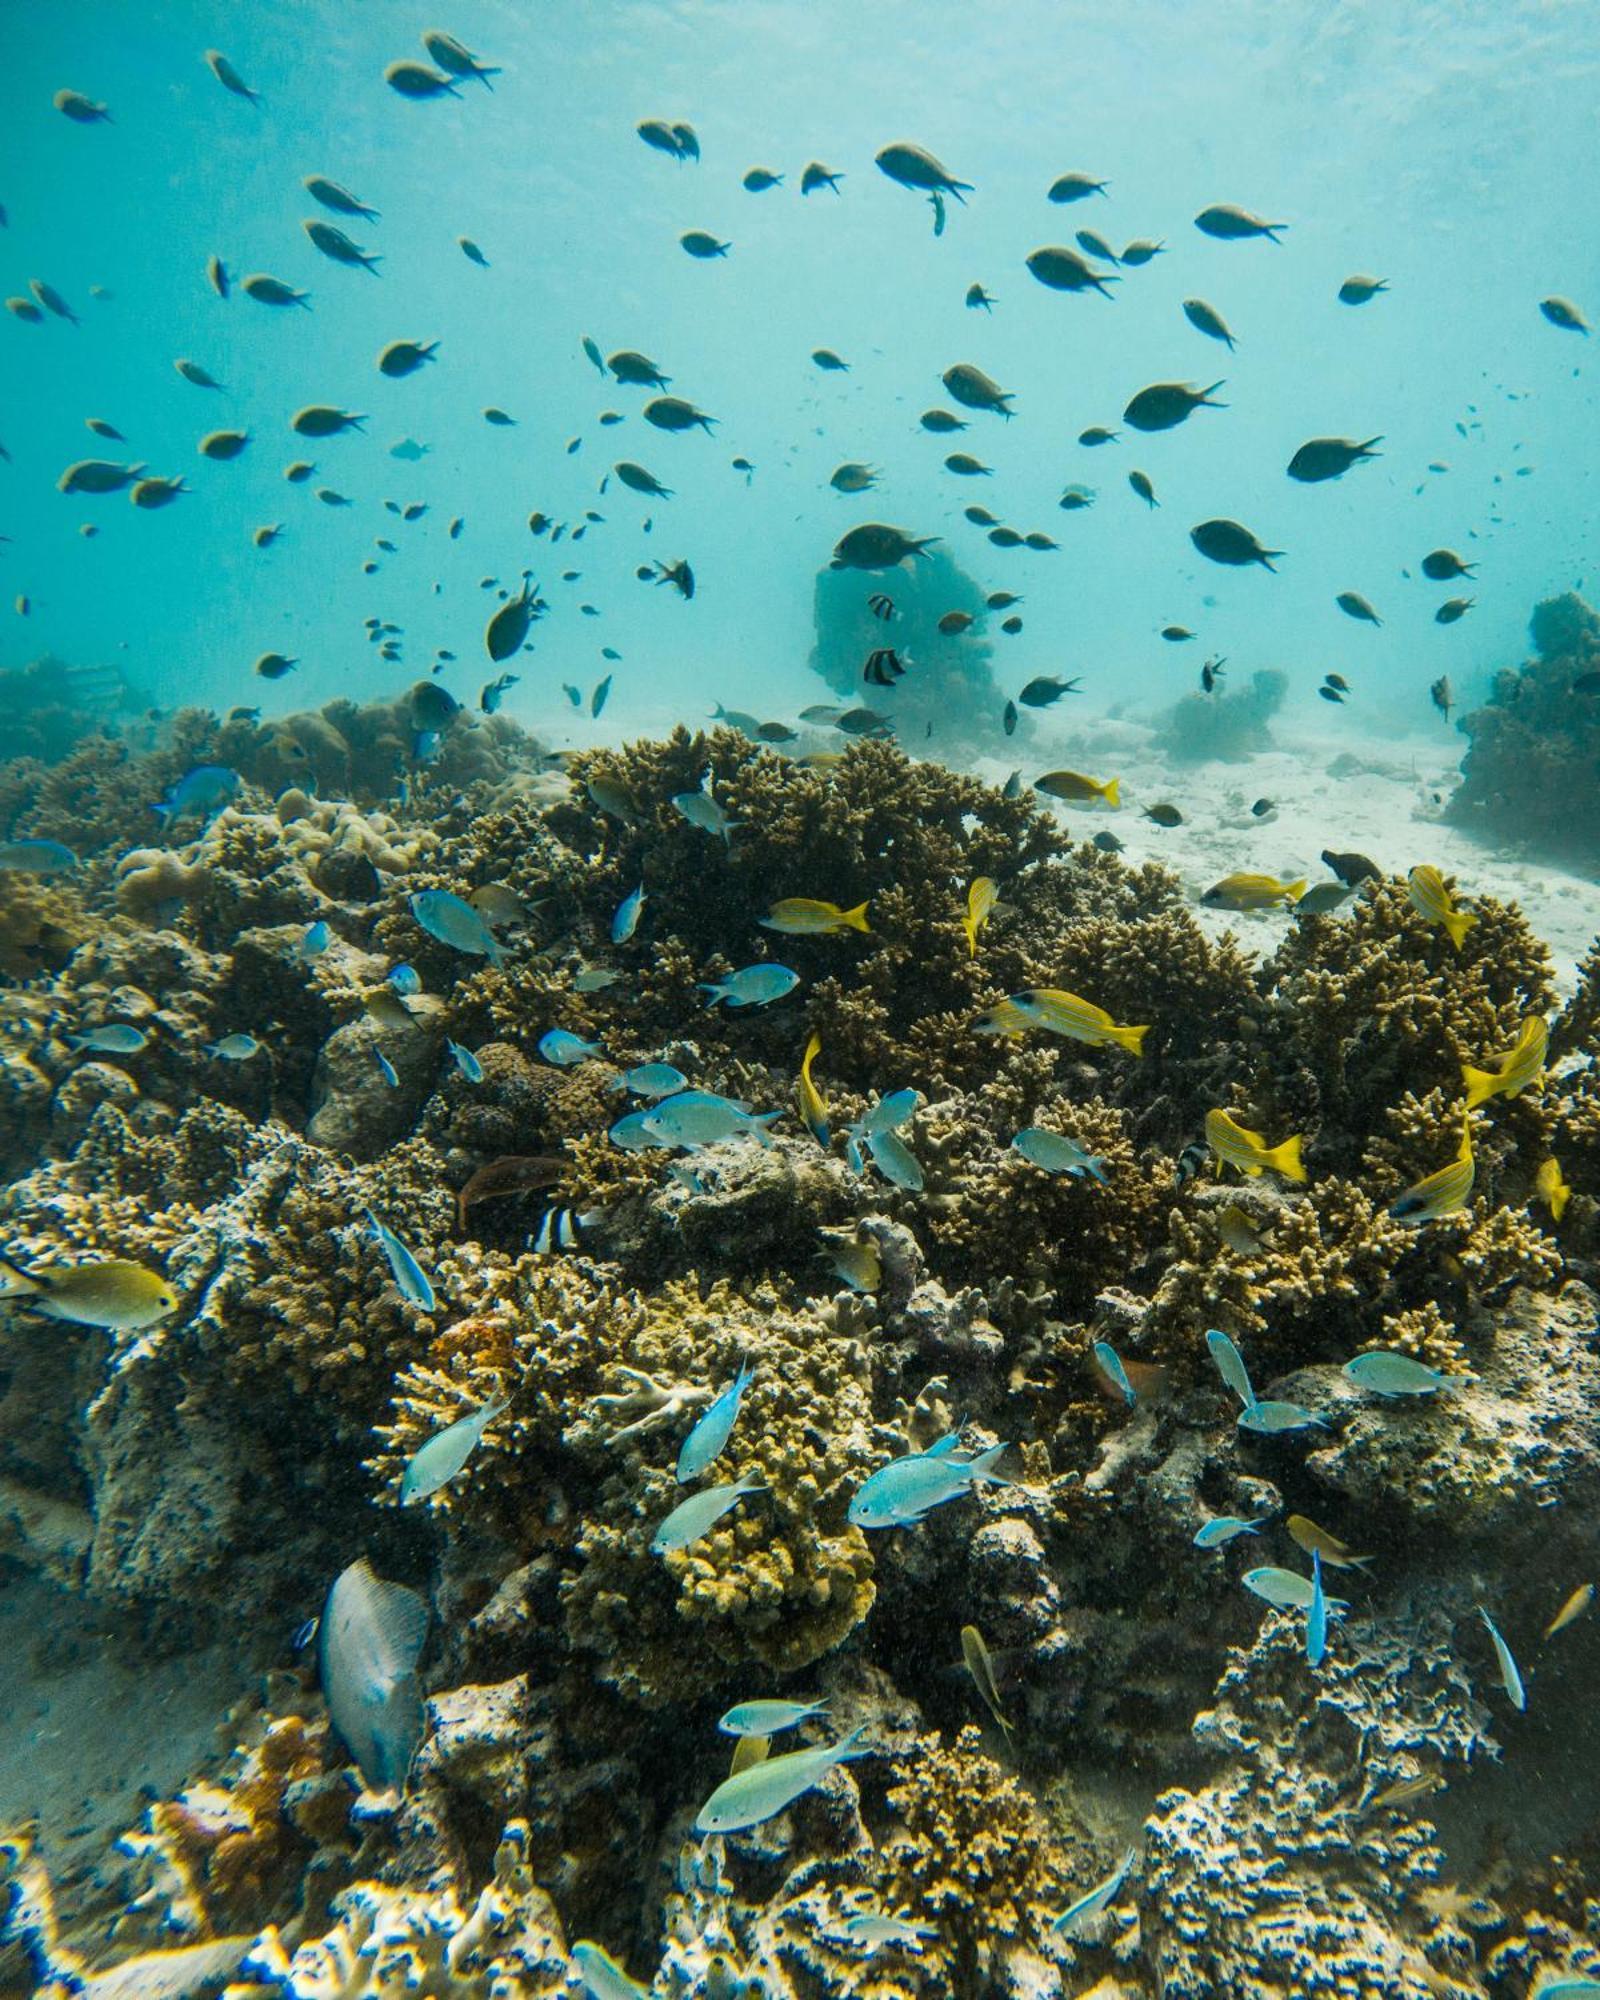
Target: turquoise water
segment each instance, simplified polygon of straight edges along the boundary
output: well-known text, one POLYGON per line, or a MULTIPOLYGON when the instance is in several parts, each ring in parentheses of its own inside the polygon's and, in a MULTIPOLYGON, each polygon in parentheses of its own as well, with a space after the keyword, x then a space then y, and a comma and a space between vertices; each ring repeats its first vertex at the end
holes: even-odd
POLYGON ((405 626, 408 668, 452 648, 456 692, 475 696, 483 578, 533 568, 554 607, 509 710, 536 727, 568 723, 559 682, 598 679, 604 643, 623 653, 612 701, 617 728, 724 702, 789 717, 817 692, 804 670, 813 575, 844 526, 873 517, 941 536, 984 587, 1022 590, 1027 628, 1003 656, 1006 673, 1081 672, 1092 705, 1188 687, 1197 662, 1154 636, 1179 621, 1240 675, 1266 663, 1290 672, 1296 705, 1346 740, 1427 724, 1425 686, 1447 670, 1465 696, 1520 652, 1528 608, 1589 568, 1595 403, 1585 344, 1539 318, 1541 297, 1593 298, 1598 193, 1592 123, 1600 28, 1578 7, 1047 6, 1024 0, 995 24, 960 6, 737 6, 477 7, 452 30, 504 69, 492 89, 416 104, 384 87, 385 64, 420 52, 416 22, 394 7, 67 6, 34 16, 8 53, 0 174, 6 291, 45 277, 84 323, 5 324, 4 579, 32 600, 26 624, 6 620, 4 658, 120 659, 160 703, 261 701, 268 711, 395 685, 360 630, 369 613, 405 626), (131 454, 194 489, 160 515, 52 491, 62 467, 99 446, 81 427, 90 414, 116 422, 131 454), (1048 293, 1022 267, 1027 252, 1083 227, 1167 246, 1105 298, 1048 293), (719 428, 668 437, 639 422, 645 392, 602 383, 578 345, 646 351, 719 428), (327 173, 382 212, 377 223, 333 217, 382 259, 378 276, 328 263, 303 237, 304 174, 327 173), (980 416, 951 441, 918 431, 945 368, 971 359, 1016 395, 1015 423, 980 416), (874 169, 877 149, 914 138, 977 190, 936 241, 928 204, 874 169), (1228 410, 1143 439, 1117 421, 1146 381, 1222 379, 1228 410), (1186 529, 1220 513, 1286 551, 1279 575, 1219 570, 1194 555, 1186 529), (1467 620, 1439 629, 1416 561, 1440 542, 1484 560, 1467 620), (1383 436, 1382 457, 1324 486, 1296 486, 1282 468, 1307 436, 1383 436), (263 270, 310 292, 310 313, 215 298, 204 275, 214 252, 237 280, 263 270), (1190 218, 1218 200, 1288 223, 1281 243, 1211 241, 1190 218), (1061 542, 1061 554, 994 551, 959 514, 971 499, 1061 542), (301 449, 286 419, 309 400, 369 413, 367 432, 301 449), (530 509, 573 521, 591 504, 607 516, 571 564, 527 534, 530 509), (638 561, 688 555, 700 584, 692 607, 634 581, 638 561), (377 376, 376 352, 395 338, 439 339, 437 363, 405 382, 377 376), (651 115, 692 122, 703 158, 678 165, 634 136, 651 115), (637 457, 677 492, 670 503, 597 488, 607 463, 637 457), (1212 301, 1239 337, 1233 355, 1185 324, 1182 298, 1212 301), (1109 198, 1053 207, 1044 190, 1068 169, 1108 179, 1109 198), (110 104, 115 123, 79 127, 50 106, 63 84, 110 104), (1361 712, 1319 716, 1313 687, 1332 668, 1361 689, 1361 712), (882 468, 879 492, 847 500, 826 485, 843 458, 882 468), (220 423, 252 431, 240 461, 208 464, 195 445, 220 423), (200 57, 217 45, 261 95, 259 107, 221 90, 200 57), (1387 278, 1391 292, 1356 310, 1333 296, 1353 270, 1387 278), (1377 633, 1334 609, 1338 589, 1361 590, 1388 621, 1377 633), (940 469, 951 443, 993 465, 994 479, 957 480, 940 469), (251 681, 251 662, 270 648, 302 661, 277 687, 251 681), (677 244, 691 227, 732 242, 726 260, 694 261, 677 244), (843 172, 842 194, 797 192, 808 159, 843 172), (1055 504, 1068 481, 1099 489, 1095 508, 1066 516, 1055 504), (1073 440, 1095 422, 1125 429, 1121 444, 1086 452, 1073 440), (1130 466, 1148 471, 1162 505, 1154 515, 1123 484, 1130 466), (390 528, 402 552, 366 578, 358 566, 390 528), (171 367, 198 359, 227 393, 192 389, 171 367), (403 530, 380 506, 386 496, 431 508, 403 530), (786 176, 760 196, 739 185, 756 163, 786 176), (407 435, 431 447, 418 465, 386 455, 407 435), (820 375, 808 355, 833 347, 851 372, 820 375), (323 479, 356 504, 333 512, 311 497, 323 479), (318 463, 310 486, 280 477, 297 455, 318 463), (962 305, 975 280, 997 299, 993 315, 962 305), (280 521, 282 540, 257 552, 251 529, 280 521), (464 233, 484 247, 486 271, 455 248, 464 233), (485 425, 486 404, 516 416, 515 430, 485 425))

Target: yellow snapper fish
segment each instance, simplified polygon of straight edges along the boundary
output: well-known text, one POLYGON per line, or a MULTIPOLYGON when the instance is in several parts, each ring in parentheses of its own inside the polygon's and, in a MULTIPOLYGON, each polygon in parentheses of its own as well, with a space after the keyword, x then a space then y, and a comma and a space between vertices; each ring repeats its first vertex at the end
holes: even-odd
POLYGON ((1266 909, 1280 905, 1295 905, 1308 887, 1304 877, 1286 883, 1266 874, 1238 872, 1223 878, 1202 894, 1200 900, 1204 906, 1241 911, 1266 909))
POLYGON ((78 1324, 124 1332, 145 1329, 178 1309, 177 1294, 162 1276, 130 1260, 112 1259, 31 1271, 0 1257, 0 1298, 21 1299, 48 1316, 78 1324))
POLYGON ((1205 1122, 1205 1138, 1219 1160, 1237 1168, 1248 1177, 1255 1178, 1268 1169, 1291 1181, 1304 1182, 1308 1178, 1301 1159, 1302 1138, 1294 1134, 1275 1147, 1269 1147, 1262 1135, 1243 1126, 1226 1111, 1219 1108, 1208 1112, 1205 1122))
POLYGON ((1120 778, 1098 781, 1084 774, 1068 770, 1061 770, 1047 773, 1035 781, 1034 789, 1066 802, 1087 805, 1101 803, 1112 809, 1120 808, 1120 778))
POLYGON ((963 926, 967 939, 970 958, 976 958, 978 934, 986 924, 998 899, 998 888, 995 879, 981 875, 969 884, 963 926))
POLYGON ((797 1079, 797 1098, 802 1121, 820 1145, 827 1148, 829 1141, 828 1105, 821 1092, 812 1080, 811 1065, 821 1047, 820 1035, 814 1032, 808 1040, 797 1079))
POLYGON ((1478 920, 1475 914, 1459 909, 1441 872, 1429 863, 1411 868, 1408 877, 1408 894, 1413 907, 1428 921, 1443 924, 1456 950, 1460 949, 1465 934, 1478 920))
POLYGON ((1017 1037, 1031 1028, 1039 1028, 1099 1047, 1117 1046, 1138 1057, 1149 1025, 1127 1026, 1117 1024, 1104 1009, 1060 989, 1030 989, 1002 1000, 974 1021, 974 1032, 1017 1037))
POLYGON ((1570 1199, 1572 1189, 1565 1183, 1559 1163, 1552 1157, 1545 1160, 1538 1169, 1535 1180, 1536 1195, 1549 1209, 1553 1221, 1559 1222, 1570 1199))
POLYGON ((1372 1561, 1371 1556, 1354 1554, 1349 1548, 1330 1533, 1303 1515, 1289 1515, 1285 1525, 1291 1538, 1304 1552, 1317 1554, 1325 1567, 1366 1569, 1372 1561))
POLYGON ((1500 1058, 1494 1069, 1479 1069, 1464 1063, 1461 1071, 1466 1088, 1466 1107, 1469 1111, 1497 1095, 1513 1097, 1541 1080, 1547 1051, 1548 1031, 1543 1017, 1531 1016, 1522 1022, 1514 1046, 1500 1058))
POLYGON ((832 901, 795 897, 779 900, 759 923, 760 927, 787 935, 802 936, 838 935, 850 928, 870 935, 870 927, 866 920, 867 901, 847 911, 832 901))
POLYGON ((1392 1219, 1419 1224, 1458 1213, 1466 1207, 1473 1186, 1475 1164, 1471 1141, 1469 1118, 1463 1116, 1461 1142, 1454 1160, 1406 1190, 1391 1204, 1388 1212, 1392 1219))

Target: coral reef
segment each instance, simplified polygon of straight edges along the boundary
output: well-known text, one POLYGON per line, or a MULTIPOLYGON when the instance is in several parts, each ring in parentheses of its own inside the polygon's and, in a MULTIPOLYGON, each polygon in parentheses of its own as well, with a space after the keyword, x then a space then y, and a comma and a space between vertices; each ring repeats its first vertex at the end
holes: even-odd
POLYGON ((1273 745, 1269 726, 1285 700, 1289 685, 1288 676, 1278 669, 1260 669, 1253 674, 1248 687, 1222 688, 1211 695, 1195 689, 1182 696, 1161 718, 1158 740, 1167 757, 1178 764, 1198 764, 1209 761, 1243 762, 1273 745))

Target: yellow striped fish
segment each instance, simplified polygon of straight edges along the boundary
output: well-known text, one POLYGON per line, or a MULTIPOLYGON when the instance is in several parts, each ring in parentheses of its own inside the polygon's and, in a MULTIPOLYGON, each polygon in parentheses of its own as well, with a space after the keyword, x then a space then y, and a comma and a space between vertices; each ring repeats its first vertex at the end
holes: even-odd
POLYGON ((1035 781, 1034 789, 1067 802, 1088 805, 1098 801, 1113 809, 1120 808, 1120 779, 1115 777, 1105 781, 1097 780, 1084 774, 1068 770, 1060 770, 1045 774, 1035 781))
POLYGON ((821 1048, 820 1035, 814 1032, 809 1038, 803 1057, 797 1081, 797 1097, 801 1118, 820 1146, 826 1147, 829 1143, 828 1107, 825 1098, 812 1080, 811 1065, 821 1048))
POLYGON ((760 927, 787 935, 804 936, 837 935, 850 928, 868 934, 867 901, 847 910, 833 902, 803 897, 781 899, 759 923, 760 927))
POLYGON ((1428 920, 1443 925, 1458 951, 1466 933, 1478 920, 1474 914, 1458 908, 1441 872, 1433 865, 1423 864, 1411 869, 1408 876, 1408 893, 1413 907, 1428 920))
POLYGON ((1256 1177, 1268 1169, 1293 1182, 1303 1182, 1308 1178, 1301 1159, 1302 1138, 1295 1134, 1275 1147, 1269 1147, 1262 1135, 1242 1126, 1226 1110, 1214 1109, 1206 1114, 1205 1137, 1218 1159, 1237 1168, 1248 1177, 1256 1177))
POLYGON ((1548 1207, 1553 1221, 1559 1222, 1570 1199, 1572 1190, 1565 1182, 1559 1164, 1552 1156, 1542 1163, 1536 1174, 1535 1187, 1537 1195, 1548 1207))
POLYGON ((1461 1065, 1466 1090, 1466 1107, 1469 1111, 1496 1095, 1513 1097, 1542 1079, 1549 1035, 1545 1021, 1539 1017, 1528 1017, 1520 1026, 1515 1044, 1498 1062, 1494 1069, 1478 1069, 1469 1064, 1461 1065))
POLYGON ((1469 1120, 1464 1116, 1460 1146, 1453 1162, 1403 1192, 1391 1205, 1388 1212, 1392 1219, 1418 1224, 1457 1213, 1466 1208, 1473 1184, 1475 1165, 1471 1142, 1469 1120))
POLYGON ((974 1022, 975 1032, 1015 1036, 1030 1028, 1039 1028, 1096 1046, 1117 1046, 1138 1057, 1149 1025, 1127 1026, 1117 1024, 1104 1009, 1065 991, 1054 989, 1031 989, 1004 999, 974 1022))
POLYGON ((971 882, 968 889, 966 911, 963 922, 969 950, 969 958, 976 958, 978 934, 987 922, 998 899, 998 885, 992 877, 980 876, 971 882))

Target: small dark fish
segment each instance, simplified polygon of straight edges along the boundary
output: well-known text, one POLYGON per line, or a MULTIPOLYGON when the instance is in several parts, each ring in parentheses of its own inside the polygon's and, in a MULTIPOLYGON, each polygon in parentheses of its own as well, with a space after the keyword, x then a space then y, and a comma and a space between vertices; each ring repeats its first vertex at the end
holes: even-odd
POLYGON ((641 465, 627 461, 620 461, 612 467, 621 482, 632 490, 657 498, 673 498, 673 491, 663 486, 654 475, 641 465))
POLYGON ((1210 1150, 1207 1142, 1198 1141, 1189 1143, 1180 1153, 1176 1162, 1173 1183, 1175 1189, 1180 1190, 1196 1177, 1205 1166, 1210 1150))
POLYGON ((1085 430, 1078 435, 1077 443, 1087 448, 1095 448, 1118 440, 1120 434, 1103 426, 1096 426, 1085 430))
POLYGON ((1075 240, 1081 249, 1091 256, 1115 265, 1120 261, 1108 242, 1094 231, 1087 229, 1081 229, 1075 233, 1075 240))
POLYGON ((721 241, 709 232, 701 230, 690 230, 680 237, 680 247, 689 255, 703 261, 715 258, 725 258, 731 248, 731 242, 721 241))
POLYGON ((954 414, 939 408, 933 408, 924 412, 919 420, 922 428, 935 434, 962 431, 969 427, 965 420, 958 419, 954 414))
POLYGON ((1184 823, 1183 816, 1177 807, 1169 803, 1161 802, 1146 808, 1142 816, 1161 827, 1169 829, 1174 828, 1184 823))
POLYGON ((1142 470, 1134 469, 1128 473, 1128 484, 1137 496, 1144 500, 1151 509, 1157 508, 1160 504, 1156 497, 1151 480, 1142 470))
POLYGON ((1103 830, 1093 835, 1091 843, 1097 850, 1107 853, 1119 853, 1124 851, 1124 843, 1113 833, 1108 830, 1103 830))
POLYGON ((1204 557, 1221 565, 1238 567, 1259 564, 1270 571, 1274 569, 1274 558, 1282 556, 1283 551, 1264 547, 1249 529, 1231 519, 1219 518, 1203 522, 1190 531, 1191 542, 1204 557))
POLYGON ((811 361, 824 372, 849 372, 849 364, 832 349, 820 348, 811 352, 811 361))
POLYGON ((1200 390, 1187 383, 1168 382, 1151 384, 1136 393, 1124 410, 1124 421, 1144 432, 1161 432, 1181 425, 1196 409, 1228 407, 1212 400, 1215 390, 1224 385, 1219 380, 1200 390))
POLYGON ((220 257, 214 254, 208 259, 206 269, 208 279, 217 295, 224 299, 228 298, 230 287, 229 275, 220 257))
MULTIPOLYGON (((1430 685, 1430 696, 1433 704, 1442 714, 1448 722, 1455 700, 1452 684, 1447 675, 1441 677, 1430 685)), ((1600 674, 1587 677, 1594 680, 1597 686, 1600 686, 1600 674)))
POLYGON ((1381 435, 1362 441, 1345 438, 1314 438, 1301 445, 1294 454, 1287 467, 1287 476, 1302 483, 1319 483, 1340 477, 1354 465, 1378 455, 1374 448, 1382 439, 1381 435))
POLYGON ((1017 593, 1005 590, 997 590, 987 595, 985 599, 986 607, 991 610, 1004 610, 1023 601, 1022 597, 1017 593))
POLYGON ((849 710, 837 717, 834 726, 847 735, 856 736, 889 736, 895 732, 892 719, 862 706, 849 710))
POLYGON ((1204 661, 1201 671, 1201 685, 1204 692, 1208 694, 1215 693, 1224 676, 1226 655, 1204 661))
POLYGON ((465 1234, 469 1209, 481 1202, 554 1186, 564 1177, 571 1163, 562 1155, 511 1156, 498 1157, 477 1168, 457 1193, 457 1233, 465 1234))
POLYGON ((480 709, 488 715, 497 711, 507 690, 519 681, 520 676, 512 674, 502 674, 492 681, 484 685, 480 692, 480 709))
POLYGON ((370 220, 379 219, 379 211, 362 202, 346 188, 324 176, 314 175, 303 178, 302 185, 311 196, 330 211, 370 220))
POLYGON ((1320 859, 1344 885, 1354 888, 1365 880, 1382 881, 1382 870, 1368 857, 1358 852, 1343 852, 1323 850, 1320 859))
POLYGON ((1236 344, 1235 338, 1218 312, 1204 300, 1193 298, 1182 301, 1182 309, 1190 324, 1203 333, 1224 343, 1232 351, 1236 344))
POLYGON ((972 614, 959 610, 952 610, 939 618, 936 629, 944 636, 954 636, 965 632, 974 622, 972 614))
POLYGON ((1015 736, 1017 732, 1017 704, 1013 701, 1008 701, 1002 721, 1007 736, 1015 736))
POLYGON ((1217 204, 1202 210, 1195 218, 1195 225, 1201 232, 1220 240, 1243 240, 1255 237, 1264 237, 1274 242, 1279 240, 1278 233, 1289 226, 1284 223, 1268 222, 1250 212, 1231 204, 1217 204))
POLYGON ((1569 300, 1557 296, 1553 296, 1540 301, 1539 310, 1547 321, 1558 328, 1587 335, 1590 329, 1587 322, 1579 308, 1569 300))
POLYGON ((1194 640, 1197 636, 1193 631, 1180 625, 1169 625, 1161 629, 1160 637, 1165 641, 1172 643, 1179 643, 1194 640))
POLYGON ((1031 550, 1038 552, 1047 552, 1059 550, 1060 545, 1044 532, 1035 530, 1027 533, 1023 536, 1023 544, 1031 550))
POLYGON ((477 242, 465 236, 458 236, 457 245, 468 259, 483 268, 489 268, 489 261, 477 242))
POLYGON ((1335 672, 1327 672, 1324 677, 1324 683, 1342 693, 1349 693, 1348 684, 1341 675, 1335 672))
POLYGON ((905 674, 906 666, 893 649, 883 648, 869 652, 863 671, 863 680, 869 684, 881 687, 891 687, 905 674))
POLYGON ((1342 705, 1345 697, 1339 690, 1324 684, 1318 687, 1317 691, 1320 697, 1329 702, 1338 705, 1342 705))
POLYGON ((880 620, 887 621, 893 618, 895 611, 893 600, 884 593, 876 593, 868 597, 867 603, 874 616, 880 620))
POLYGON ((377 276, 376 265, 381 260, 379 256, 362 250, 346 233, 334 225, 315 219, 303 221, 304 232, 312 243, 324 256, 348 266, 365 268, 377 276))
POLYGON ((968 287, 965 297, 965 304, 970 309, 983 309, 991 312, 995 302, 992 295, 988 294, 981 283, 975 283, 968 287))
POLYGON ((783 176, 760 166, 749 169, 742 179, 742 185, 746 191, 757 193, 768 191, 783 184, 783 176))
POLYGON ((671 124, 661 120, 650 119, 640 122, 636 127, 637 135, 650 147, 680 161, 684 157, 676 130, 671 124))
POLYGON ((1023 705, 1036 708, 1049 707, 1068 693, 1080 692, 1079 677, 1064 681, 1056 677, 1042 676, 1032 680, 1021 690, 1018 699, 1023 705))
POLYGON ((529 576, 525 572, 520 593, 500 607, 490 619, 485 631, 485 647, 491 661, 499 665, 521 650, 531 625, 546 608, 529 576))
POLYGON ((963 517, 973 525, 988 527, 995 525, 996 518, 989 510, 976 503, 963 509, 963 517))
POLYGON ((692 599, 695 593, 695 578, 687 560, 681 559, 674 564, 655 563, 650 572, 658 584, 672 584, 685 600, 692 599))
POLYGON ((1475 562, 1466 562, 1453 551, 1441 548, 1432 551, 1423 558, 1420 566, 1424 576, 1433 581, 1444 581, 1473 576, 1477 566, 1475 562))
POLYGON ((1389 290, 1388 282, 1365 275, 1357 274, 1349 277, 1339 286, 1337 296, 1339 301, 1348 305, 1359 305, 1368 302, 1375 296, 1389 290))
POLYGON ((410 61, 397 61, 389 65, 384 72, 384 79, 396 93, 416 101, 457 94, 456 79, 441 71, 437 71, 424 64, 410 61))
POLYGON ((598 719, 604 708, 612 686, 613 678, 612 674, 607 674, 595 687, 592 692, 589 705, 591 718, 598 719))
POLYGON ((1097 194, 1105 194, 1110 183, 1077 171, 1061 175, 1051 186, 1047 193, 1047 199, 1058 205, 1074 203, 1097 194))
POLYGON ((220 84, 232 93, 254 103, 259 102, 259 94, 248 85, 235 67, 224 54, 214 49, 204 51, 204 60, 220 84))
POLYGON ((1069 293, 1093 290, 1110 299, 1109 285, 1120 282, 1114 275, 1097 272, 1078 251, 1059 245, 1049 245, 1033 251, 1025 261, 1030 274, 1048 289, 1069 293))
POLYGON ((1000 627, 1001 632, 1009 636, 1014 636, 1023 630, 1023 621, 1020 616, 1014 614, 1003 620, 1000 627))
POLYGON ((1250 810, 1253 816, 1259 818, 1265 818, 1274 814, 1277 809, 1275 802, 1267 798, 1260 798, 1252 804, 1250 810))
POLYGON ((1166 253, 1163 242, 1146 239, 1134 239, 1127 244, 1118 260, 1124 267, 1139 268, 1151 262, 1158 256, 1166 253))
POLYGON ((568 683, 562 683, 562 690, 569 700, 570 704, 576 709, 581 708, 583 699, 582 690, 574 684, 568 683))
POLYGON ((1448 600, 1439 606, 1434 615, 1435 622, 1443 625, 1452 624, 1459 621, 1475 603, 1476 599, 1457 597, 1448 600))
POLYGON ((825 187, 837 195, 839 191, 838 183, 845 176, 841 173, 829 170, 819 162, 812 161, 807 164, 802 173, 800 187, 802 195, 806 196, 825 187))
POLYGON ((1367 622, 1379 627, 1383 622, 1368 601, 1357 592, 1347 591, 1338 594, 1334 602, 1348 616, 1360 622, 1367 622))

